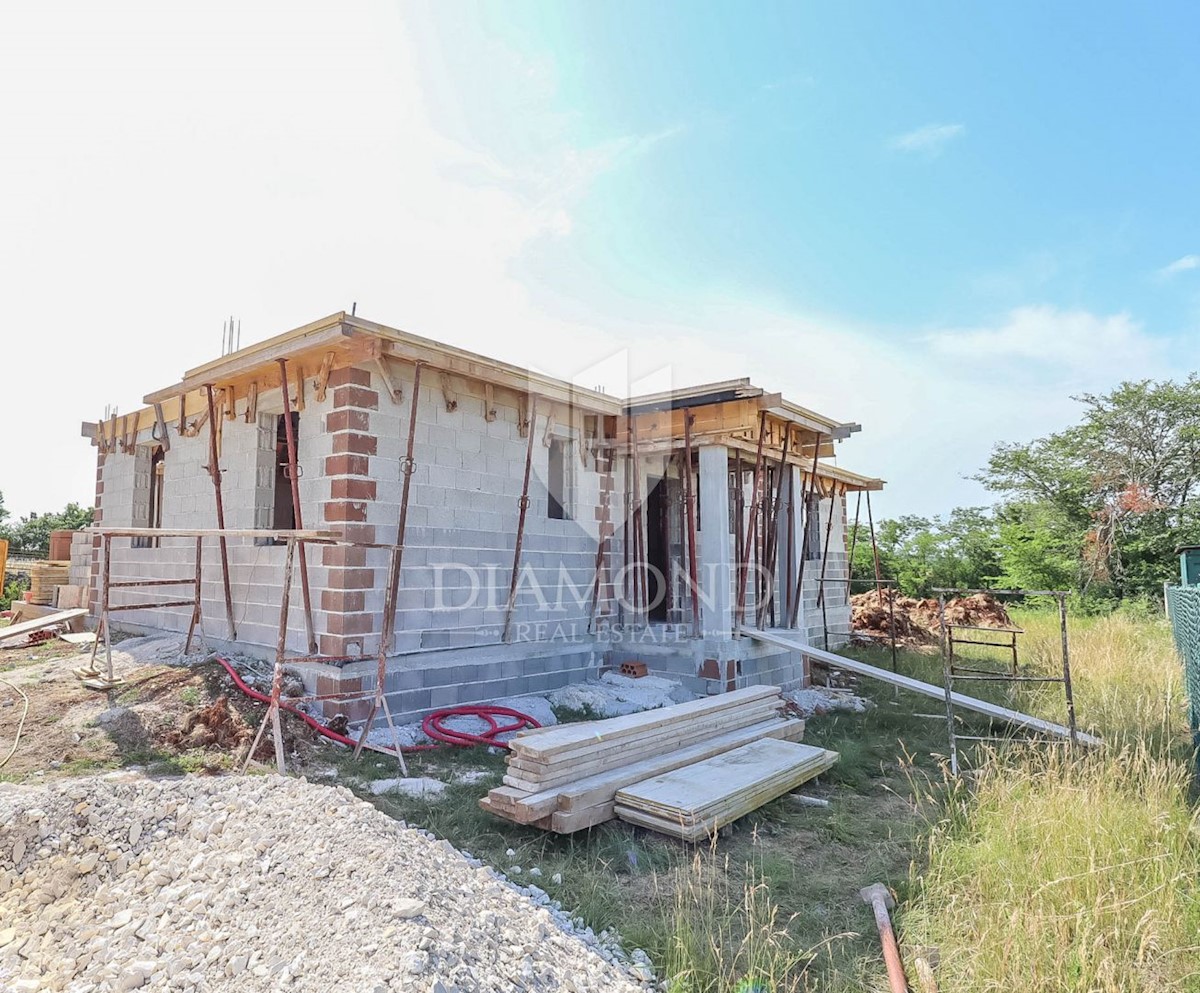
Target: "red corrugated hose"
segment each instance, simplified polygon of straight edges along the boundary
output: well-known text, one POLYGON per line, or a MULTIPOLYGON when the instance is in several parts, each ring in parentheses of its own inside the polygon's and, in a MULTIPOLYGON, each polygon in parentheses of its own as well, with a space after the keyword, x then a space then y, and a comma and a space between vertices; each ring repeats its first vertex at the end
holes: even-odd
MULTIPOLYGON (((465 705, 437 710, 427 716, 421 723, 425 734, 434 740, 434 744, 403 746, 401 752, 414 752, 430 750, 445 744, 461 747, 481 745, 508 748, 507 743, 497 739, 501 735, 527 728, 539 728, 541 724, 531 716, 510 708, 487 705, 465 705), (444 723, 451 718, 464 716, 478 717, 488 722, 489 727, 477 734, 448 727, 444 723), (496 717, 512 718, 512 723, 501 724, 496 717)), ((355 740, 331 730, 309 715, 281 699, 279 707, 297 716, 320 734, 329 739, 352 747, 358 744, 355 740)), ((263 703, 270 703, 270 697, 248 686, 226 658, 217 657, 217 661, 221 664, 239 689, 250 698, 263 703)))

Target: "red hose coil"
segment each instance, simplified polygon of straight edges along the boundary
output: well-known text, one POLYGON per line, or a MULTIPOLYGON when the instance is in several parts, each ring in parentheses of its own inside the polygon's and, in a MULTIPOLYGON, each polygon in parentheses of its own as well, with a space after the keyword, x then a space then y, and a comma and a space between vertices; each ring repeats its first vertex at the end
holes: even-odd
MULTIPOLYGON (((537 728, 542 725, 532 717, 514 709, 485 705, 466 705, 437 710, 426 717, 422 724, 424 732, 437 743, 433 744, 402 746, 401 752, 427 751, 448 744, 460 747, 483 745, 507 748, 507 743, 496 739, 500 735, 528 728, 537 728), (445 721, 456 716, 474 716, 487 720, 490 726, 479 735, 443 726, 445 721), (496 720, 496 715, 512 718, 514 723, 501 724, 496 720)), ((298 717, 324 737, 351 747, 357 744, 356 740, 331 730, 309 715, 280 699, 280 708, 298 717)), ((217 656, 217 661, 222 665, 237 687, 246 695, 255 701, 270 704, 270 697, 255 690, 246 684, 227 659, 217 656)))

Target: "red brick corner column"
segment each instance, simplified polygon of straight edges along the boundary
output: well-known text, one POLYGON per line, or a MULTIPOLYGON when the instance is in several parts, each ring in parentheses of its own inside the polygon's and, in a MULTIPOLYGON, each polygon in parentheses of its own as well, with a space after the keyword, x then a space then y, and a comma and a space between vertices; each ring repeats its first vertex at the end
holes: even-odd
MULTIPOLYGON (((332 410, 326 415, 324 429, 332 438, 332 454, 325 458, 324 474, 330 481, 329 499, 321 505, 321 527, 342 532, 348 540, 375 541, 375 526, 366 523, 368 504, 376 498, 376 482, 370 475, 370 457, 377 453, 377 437, 370 431, 371 411, 379 409, 378 393, 372 389, 369 371, 348 366, 331 372, 327 383, 333 394, 332 410)), ((331 656, 356 656, 377 650, 379 619, 366 610, 366 591, 375 587, 374 569, 367 566, 367 549, 344 547, 323 547, 322 564, 329 568, 327 586, 321 593, 320 608, 325 612, 327 631, 320 636, 320 653, 331 656)), ((352 721, 366 716, 367 701, 361 701, 362 715, 358 714, 359 704, 351 705, 344 711, 352 721)), ((349 691, 343 680, 340 690, 349 691)))
MULTIPOLYGON (((89 580, 90 589, 88 605, 92 617, 99 618, 101 609, 100 577, 102 553, 102 538, 97 535, 92 538, 92 555, 89 580)), ((102 525, 103 519, 102 503, 104 490, 104 468, 107 454, 98 448, 95 490, 93 524, 102 525)))

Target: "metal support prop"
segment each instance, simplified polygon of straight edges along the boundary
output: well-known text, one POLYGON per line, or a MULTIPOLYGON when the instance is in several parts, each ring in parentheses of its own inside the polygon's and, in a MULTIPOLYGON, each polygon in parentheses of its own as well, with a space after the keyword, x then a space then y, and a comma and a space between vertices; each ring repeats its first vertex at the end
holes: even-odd
POLYGON ((880 604, 882 604, 882 590, 881 567, 875 531, 874 527, 869 489, 866 495, 866 502, 870 536, 872 547, 876 586, 880 604))
POLYGON ((693 637, 698 638, 702 637, 698 571, 696 532, 695 497, 693 486, 691 427, 695 418, 689 411, 684 410, 684 496, 686 508, 686 515, 688 571, 692 609, 693 637))
POLYGON ((794 482, 795 478, 789 469, 787 516, 787 556, 785 562, 785 573, 787 578, 785 594, 784 614, 785 624, 792 615, 792 611, 794 592, 791 579, 796 567, 795 558, 796 495, 794 482))
MULTIPOLYGON (((293 528, 304 529, 299 487, 299 475, 296 440, 292 422, 286 359, 280 357, 278 361, 281 377, 281 390, 288 462, 288 473, 293 511, 293 528)), ((301 541, 299 545, 300 574, 305 626, 309 653, 316 654, 318 649, 314 631, 305 542, 301 541)))
POLYGON ((821 569, 818 586, 818 601, 822 614, 823 640, 825 651, 829 650, 827 607, 825 595, 825 583, 831 536, 837 499, 840 493, 837 482, 831 481, 830 486, 830 508, 822 553, 821 569))
MULTIPOLYGON (((750 510, 746 524, 747 530, 743 546, 747 560, 756 540, 759 508, 761 499, 765 433, 767 414, 765 410, 760 412, 755 465, 752 480, 752 489, 750 510)), ((748 574, 748 563, 743 561, 739 575, 736 617, 739 625, 744 625, 748 574)))
POLYGON ((191 619, 189 623, 184 652, 185 655, 189 653, 195 629, 201 623, 201 580, 202 558, 202 538, 197 537, 195 543, 194 596, 194 605, 191 619))
POLYGON ((379 710, 383 709, 388 725, 392 732, 393 741, 402 775, 408 775, 396 729, 385 694, 386 670, 386 657, 393 644, 407 522, 412 477, 415 469, 414 450, 422 364, 418 362, 414 368, 414 381, 411 396, 406 451, 401 467, 403 475, 396 542, 391 550, 377 663, 375 695, 366 721, 355 747, 354 754, 356 758, 360 755, 379 710))
POLYGON ((1063 680, 1067 708, 1068 724, 1070 731, 1070 739, 1073 745, 1077 742, 1076 718, 1071 677, 1067 625, 1066 593, 1059 593, 1057 597, 1059 607, 1061 639, 1063 680))
POLYGON ((525 524, 530 501, 528 496, 531 473, 534 438, 536 431, 536 424, 538 395, 532 392, 529 396, 529 421, 527 435, 527 447, 522 492, 518 505, 519 509, 518 525, 516 535, 513 564, 502 635, 502 642, 509 643, 511 639, 511 621, 515 605, 525 524))
POLYGON ((774 498, 769 507, 764 528, 765 553, 764 558, 764 587, 766 595, 757 612, 758 626, 763 627, 769 612, 773 619, 775 612, 776 569, 778 558, 778 521, 781 508, 784 478, 788 473, 787 459, 791 433, 790 426, 785 429, 779 465, 774 498))
POLYGON ((640 624, 647 622, 650 608, 649 571, 646 551, 645 514, 641 486, 640 458, 636 428, 634 428, 631 440, 632 477, 633 504, 635 590, 640 583, 641 596, 640 603, 635 593, 635 610, 642 615, 639 619, 640 624))
POLYGON ((277 646, 268 709, 264 716, 243 762, 242 771, 246 770, 258 749, 268 723, 272 726, 277 771, 281 775, 286 772, 280 713, 280 703, 290 606, 290 601, 295 555, 295 538, 287 537, 286 550, 278 626, 277 646))
POLYGON ((733 498, 732 502, 735 515, 733 528, 735 545, 734 553, 735 561, 735 577, 740 576, 745 559, 745 550, 743 546, 743 523, 745 519, 744 482, 744 469, 740 450, 735 450, 734 461, 734 477, 733 498))
MULTIPOLYGON (((225 530, 225 525, 221 473, 216 436, 216 421, 212 384, 206 384, 206 389, 209 432, 209 471, 214 489, 218 529, 225 530)), ((228 555, 228 547, 225 535, 221 534, 218 539, 222 571, 223 592, 231 640, 237 640, 237 635, 233 612, 228 555)))
MULTIPOLYGON (((807 536, 809 509, 809 505, 816 484, 821 438, 818 432, 814 446, 814 455, 807 488, 802 487, 802 522, 803 533, 807 536)), ((791 611, 788 621, 788 628, 796 628, 798 624, 799 613, 803 595, 803 583, 807 553, 807 541, 805 541, 805 548, 798 564, 795 588, 791 611)))
POLYGON ((851 538, 848 555, 846 590, 846 600, 850 602, 853 566, 853 559, 856 545, 863 491, 859 489, 856 494, 856 504, 854 520, 851 532, 851 538))
POLYGON ((589 621, 589 632, 595 631, 609 548, 609 532, 611 528, 611 503, 614 487, 613 464, 614 455, 611 447, 606 447, 602 454, 598 451, 596 459, 604 458, 606 467, 600 479, 601 513, 593 582, 591 611, 589 621))
POLYGON ((945 693, 945 703, 952 775, 958 777, 957 737, 955 733, 952 676, 949 659, 946 648, 945 594, 939 592, 938 609, 939 627, 943 664, 943 674, 945 693))

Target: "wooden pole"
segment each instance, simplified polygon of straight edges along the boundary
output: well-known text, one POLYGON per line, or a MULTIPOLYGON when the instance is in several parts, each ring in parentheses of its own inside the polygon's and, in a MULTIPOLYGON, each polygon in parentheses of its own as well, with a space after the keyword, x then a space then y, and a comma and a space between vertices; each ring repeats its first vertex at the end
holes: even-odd
MULTIPOLYGON (((209 471, 214 489, 218 529, 225 530, 225 523, 222 490, 222 482, 216 436, 216 420, 212 384, 206 384, 207 405, 209 430, 209 471)), ((231 640, 237 640, 237 635, 233 614, 228 555, 228 549, 226 537, 223 533, 218 539, 222 571, 223 590, 228 624, 231 640)))
POLYGON ((528 496, 531 472, 533 447, 536 430, 537 407, 538 395, 532 392, 529 396, 529 418, 527 440, 527 448, 522 491, 519 503, 519 513, 512 572, 503 628, 502 640, 505 644, 511 641, 511 622, 515 604, 520 568, 520 562, 527 512, 530 501, 528 496))
MULTIPOLYGON (((286 359, 280 357, 278 361, 281 377, 281 390, 288 462, 288 473, 293 511, 293 527, 299 530, 304 528, 299 487, 299 474, 295 433, 292 422, 286 359)), ((299 545, 300 576, 304 618, 309 654, 314 656, 318 650, 314 630, 307 562, 306 545, 302 540, 299 545)))
POLYGON ((645 516, 641 486, 640 459, 636 427, 632 437, 633 486, 634 504, 633 519, 635 568, 641 591, 641 599, 638 608, 641 623, 647 623, 650 604, 649 575, 646 551, 645 516))

